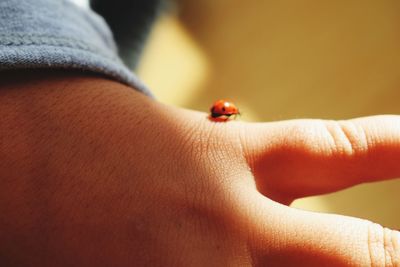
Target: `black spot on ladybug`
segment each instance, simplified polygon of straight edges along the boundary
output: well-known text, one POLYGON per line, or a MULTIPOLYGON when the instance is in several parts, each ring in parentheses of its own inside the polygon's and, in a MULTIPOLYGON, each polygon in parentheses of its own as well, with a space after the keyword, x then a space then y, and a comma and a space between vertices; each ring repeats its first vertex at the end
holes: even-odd
POLYGON ((224 106, 222 109, 222 110, 224 113, 226 109, 225 108, 224 106))

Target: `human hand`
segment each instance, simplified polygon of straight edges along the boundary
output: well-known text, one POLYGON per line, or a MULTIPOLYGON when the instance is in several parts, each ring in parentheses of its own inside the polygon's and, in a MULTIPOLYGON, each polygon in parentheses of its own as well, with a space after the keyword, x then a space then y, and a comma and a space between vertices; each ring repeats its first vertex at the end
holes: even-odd
POLYGON ((19 82, 12 79, 1 86, 0 101, 1 128, 0 141, 2 156, 0 163, 0 212, 2 216, 0 223, 0 261, 5 265, 44 266, 246 266, 396 266, 400 264, 400 234, 364 220, 344 216, 316 213, 294 209, 287 206, 296 198, 331 192, 358 184, 400 176, 400 119, 396 116, 382 116, 339 122, 315 120, 300 120, 266 123, 247 123, 234 121, 216 123, 208 119, 207 114, 164 105, 148 98, 118 83, 98 78, 56 74, 36 75, 19 82))

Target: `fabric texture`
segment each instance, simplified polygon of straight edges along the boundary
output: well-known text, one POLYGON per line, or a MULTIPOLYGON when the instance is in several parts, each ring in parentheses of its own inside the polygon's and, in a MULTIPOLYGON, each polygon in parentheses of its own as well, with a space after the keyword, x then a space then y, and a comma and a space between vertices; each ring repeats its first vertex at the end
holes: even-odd
POLYGON ((0 70, 36 68, 53 68, 78 69, 102 74, 129 85, 146 94, 151 95, 149 90, 124 64, 118 56, 118 51, 111 32, 104 20, 93 12, 79 7, 67 0, 0 0, 0 70))
POLYGON ((169 2, 162 0, 113 0, 112 2, 108 0, 91 0, 90 3, 91 8, 105 19, 112 31, 116 42, 117 43, 119 55, 127 66, 131 68, 135 68, 139 60, 144 45, 155 20, 158 17, 159 13, 167 9, 169 2))

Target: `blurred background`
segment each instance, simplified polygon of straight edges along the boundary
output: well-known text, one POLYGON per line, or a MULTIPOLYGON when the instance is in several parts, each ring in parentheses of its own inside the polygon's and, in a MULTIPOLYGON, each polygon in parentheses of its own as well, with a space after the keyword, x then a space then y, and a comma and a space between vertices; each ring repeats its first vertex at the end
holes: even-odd
MULTIPOLYGON (((292 0, 275 1, 209 0, 179 0, 159 20, 151 35, 137 73, 151 88, 159 100, 170 104, 207 112, 212 102, 220 98, 229 98, 239 106, 243 114, 240 119, 247 121, 269 121, 299 118, 345 119, 376 114, 400 114, 400 82, 400 2, 383 0, 344 1, 292 0)), ((400 200, 400 180, 361 185, 338 193, 298 200, 292 205, 302 209, 351 215, 372 220, 394 228, 400 228, 399 204, 400 200)))

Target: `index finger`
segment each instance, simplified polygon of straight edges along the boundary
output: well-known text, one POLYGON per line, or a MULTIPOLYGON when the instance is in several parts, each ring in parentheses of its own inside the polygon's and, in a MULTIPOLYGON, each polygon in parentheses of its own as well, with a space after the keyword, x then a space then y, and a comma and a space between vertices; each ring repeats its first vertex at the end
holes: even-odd
POLYGON ((254 173, 257 185, 261 192, 277 200, 286 198, 290 199, 332 192, 362 183, 395 178, 400 176, 400 116, 386 115, 361 118, 343 121, 305 120, 296 120, 262 124, 255 125, 250 138, 254 141, 248 141, 244 148, 252 151, 249 160, 252 169, 254 173))

